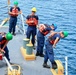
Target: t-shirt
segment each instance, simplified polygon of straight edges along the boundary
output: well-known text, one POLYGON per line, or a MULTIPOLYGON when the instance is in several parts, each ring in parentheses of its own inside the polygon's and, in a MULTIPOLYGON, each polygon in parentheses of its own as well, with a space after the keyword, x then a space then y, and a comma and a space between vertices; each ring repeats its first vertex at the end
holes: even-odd
POLYGON ((49 39, 49 41, 54 40, 57 38, 61 39, 59 38, 61 38, 60 35, 61 34, 55 34, 54 36, 49 39))

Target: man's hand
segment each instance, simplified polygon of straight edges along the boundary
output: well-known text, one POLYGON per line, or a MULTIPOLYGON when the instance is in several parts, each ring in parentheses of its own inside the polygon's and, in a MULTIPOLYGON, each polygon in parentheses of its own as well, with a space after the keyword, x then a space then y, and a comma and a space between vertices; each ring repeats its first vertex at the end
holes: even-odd
POLYGON ((12 13, 12 15, 15 15, 15 13, 12 13))
POLYGON ((1 54, 2 53, 4 53, 6 52, 2 49, 0 49, 1 54))
POLYGON ((56 48, 56 45, 53 45, 53 48, 56 48))
POLYGON ((18 15, 23 13, 21 12, 23 11, 20 11, 19 10, 18 15))
POLYGON ((34 23, 34 21, 30 21, 30 23, 34 23))

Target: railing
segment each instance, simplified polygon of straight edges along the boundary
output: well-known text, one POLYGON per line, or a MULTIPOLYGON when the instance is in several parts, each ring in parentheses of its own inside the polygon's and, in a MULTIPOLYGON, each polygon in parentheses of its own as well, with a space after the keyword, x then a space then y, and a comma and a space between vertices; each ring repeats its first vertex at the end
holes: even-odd
POLYGON ((69 57, 65 56, 65 75, 68 75, 68 58, 69 57))

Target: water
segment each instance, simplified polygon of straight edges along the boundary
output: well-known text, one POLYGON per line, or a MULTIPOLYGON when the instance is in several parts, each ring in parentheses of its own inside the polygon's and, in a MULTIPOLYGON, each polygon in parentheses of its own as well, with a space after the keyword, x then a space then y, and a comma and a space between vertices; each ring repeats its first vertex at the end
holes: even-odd
MULTIPOLYGON (((76 22, 76 0, 59 0, 61 1, 55 0, 18 0, 20 4, 19 5, 25 15, 26 16, 31 13, 30 10, 34 5, 37 9, 37 14, 39 17, 39 23, 45 23, 50 24, 54 23, 58 25, 58 27, 57 31, 60 31, 65 30, 69 32, 69 36, 67 38, 63 39, 57 44, 56 49, 53 50, 56 52, 54 52, 56 56, 62 56, 60 57, 68 56, 68 62, 69 74, 67 75, 76 75, 76 66, 75 62, 76 58, 75 59, 76 55, 76 49, 75 51, 76 47, 76 36, 75 38, 76 34, 75 36, 76 30, 76 24, 75 26, 76 22)), ((0 9, 0 16, 1 14, 0 19, 0 23, 2 20, 3 19, 9 15, 5 14, 7 15, 3 15, 4 12, 8 10, 7 9, 6 7, 5 10, 0 9)), ((0 6, 5 6, 7 4, 6 0, 0 0, 0 6)), ((11 5, 13 5, 13 1, 12 3, 13 0, 11 0, 11 5)), ((61 59, 63 60, 63 58, 58 58, 61 59)))

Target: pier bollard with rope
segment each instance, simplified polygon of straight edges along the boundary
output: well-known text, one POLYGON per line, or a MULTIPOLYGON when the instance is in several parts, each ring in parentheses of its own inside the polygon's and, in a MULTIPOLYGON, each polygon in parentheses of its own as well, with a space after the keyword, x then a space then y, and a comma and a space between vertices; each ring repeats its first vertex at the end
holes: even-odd
POLYGON ((34 44, 30 43, 30 39, 26 38, 24 39, 23 40, 23 47, 21 47, 21 52, 25 60, 35 60, 36 58, 35 54, 33 52, 33 45, 34 44))

